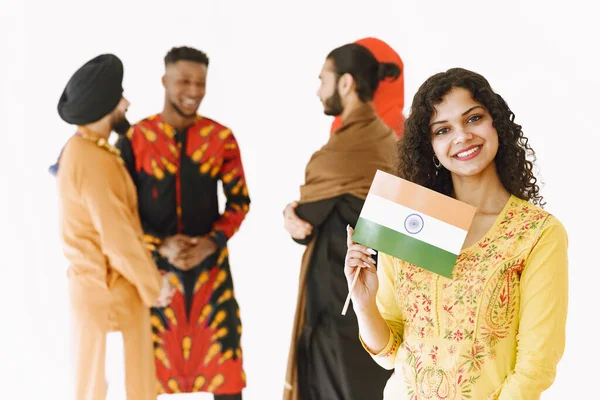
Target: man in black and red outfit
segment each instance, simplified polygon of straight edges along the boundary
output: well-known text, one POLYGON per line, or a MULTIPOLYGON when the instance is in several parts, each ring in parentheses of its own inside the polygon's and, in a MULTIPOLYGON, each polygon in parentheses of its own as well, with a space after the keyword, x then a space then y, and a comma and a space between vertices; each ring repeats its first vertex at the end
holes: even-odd
POLYGON ((220 400, 239 400, 246 383, 240 346, 241 324, 238 305, 235 299, 228 258, 227 242, 239 228, 249 209, 250 203, 238 144, 230 129, 208 118, 198 115, 197 111, 205 93, 206 78, 209 61, 205 53, 188 47, 173 48, 165 57, 166 72, 163 78, 165 101, 163 112, 147 118, 134 125, 117 144, 138 191, 140 215, 146 238, 159 268, 174 272, 173 283, 178 289, 169 307, 152 309, 152 327, 154 334, 154 352, 160 393, 211 392, 220 400), (227 199, 224 212, 219 214, 218 187, 220 179, 227 199))

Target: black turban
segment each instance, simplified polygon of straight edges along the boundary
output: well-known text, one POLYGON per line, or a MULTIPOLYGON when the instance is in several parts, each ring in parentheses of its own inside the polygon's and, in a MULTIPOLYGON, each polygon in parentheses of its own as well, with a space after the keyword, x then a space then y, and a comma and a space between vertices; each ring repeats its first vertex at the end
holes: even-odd
POLYGON ((99 120, 114 110, 119 103, 122 97, 123 64, 119 58, 111 54, 103 54, 89 61, 76 71, 68 82, 58 103, 58 112, 61 118, 69 124, 78 125, 85 125, 99 120))

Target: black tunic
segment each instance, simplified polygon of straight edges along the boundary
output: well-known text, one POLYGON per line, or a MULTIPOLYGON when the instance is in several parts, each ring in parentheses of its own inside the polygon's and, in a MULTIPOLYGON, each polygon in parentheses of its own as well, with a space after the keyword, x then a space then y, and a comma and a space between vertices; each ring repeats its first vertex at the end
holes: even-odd
POLYGON ((177 290, 168 308, 152 308, 152 328, 154 335, 155 359, 159 392, 211 392, 217 394, 239 393, 246 385, 242 359, 241 338, 242 326, 229 263, 227 243, 241 225, 249 209, 250 202, 239 147, 231 130, 211 119, 198 116, 192 125, 178 132, 163 120, 161 115, 154 115, 135 124, 125 137, 121 137, 117 145, 137 188, 139 201, 139 210, 146 240, 153 253, 158 269, 175 273, 177 290), (219 250, 189 271, 181 271, 159 254, 157 248, 164 238, 179 233, 192 236, 206 236, 214 241, 219 250), (218 181, 222 182, 226 200, 225 210, 220 214, 218 204, 218 181))
MULTIPOLYGON (((306 324, 301 336, 298 351, 298 381, 301 400, 375 400, 383 398, 383 390, 392 372, 384 369, 377 365, 359 342, 358 322, 351 303, 345 316, 341 312, 348 293, 348 285, 344 273, 344 262, 347 248, 346 241, 346 225, 355 226, 364 202, 361 198, 347 194, 333 198, 299 205, 296 209, 297 215, 313 225, 313 234, 317 235, 314 249, 307 274, 306 324)), ((312 237, 295 241, 304 245, 309 243, 312 237)))

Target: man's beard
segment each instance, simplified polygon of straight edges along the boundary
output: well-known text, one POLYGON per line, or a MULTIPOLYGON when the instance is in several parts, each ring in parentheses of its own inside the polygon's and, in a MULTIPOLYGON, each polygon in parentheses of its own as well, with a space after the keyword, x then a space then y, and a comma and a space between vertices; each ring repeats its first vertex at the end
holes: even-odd
POLYGON ((328 98, 324 102, 324 113, 329 116, 337 116, 341 115, 343 111, 343 107, 340 94, 337 88, 334 93, 328 98))
POLYGON ((131 126, 126 116, 122 115, 124 116, 116 122, 115 121, 112 125, 112 130, 120 136, 122 136, 126 134, 130 128, 131 126))
POLYGON ((189 115, 184 113, 183 112, 173 101, 169 101, 174 110, 181 116, 185 118, 194 118, 196 115, 197 111, 189 115))

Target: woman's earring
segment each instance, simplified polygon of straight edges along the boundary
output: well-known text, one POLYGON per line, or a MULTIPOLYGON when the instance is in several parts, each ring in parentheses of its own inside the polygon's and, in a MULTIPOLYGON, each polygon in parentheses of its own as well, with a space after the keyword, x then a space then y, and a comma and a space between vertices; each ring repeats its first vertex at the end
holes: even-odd
POLYGON ((439 170, 441 168, 441 164, 439 160, 434 153, 433 158, 433 162, 435 167, 439 170))

